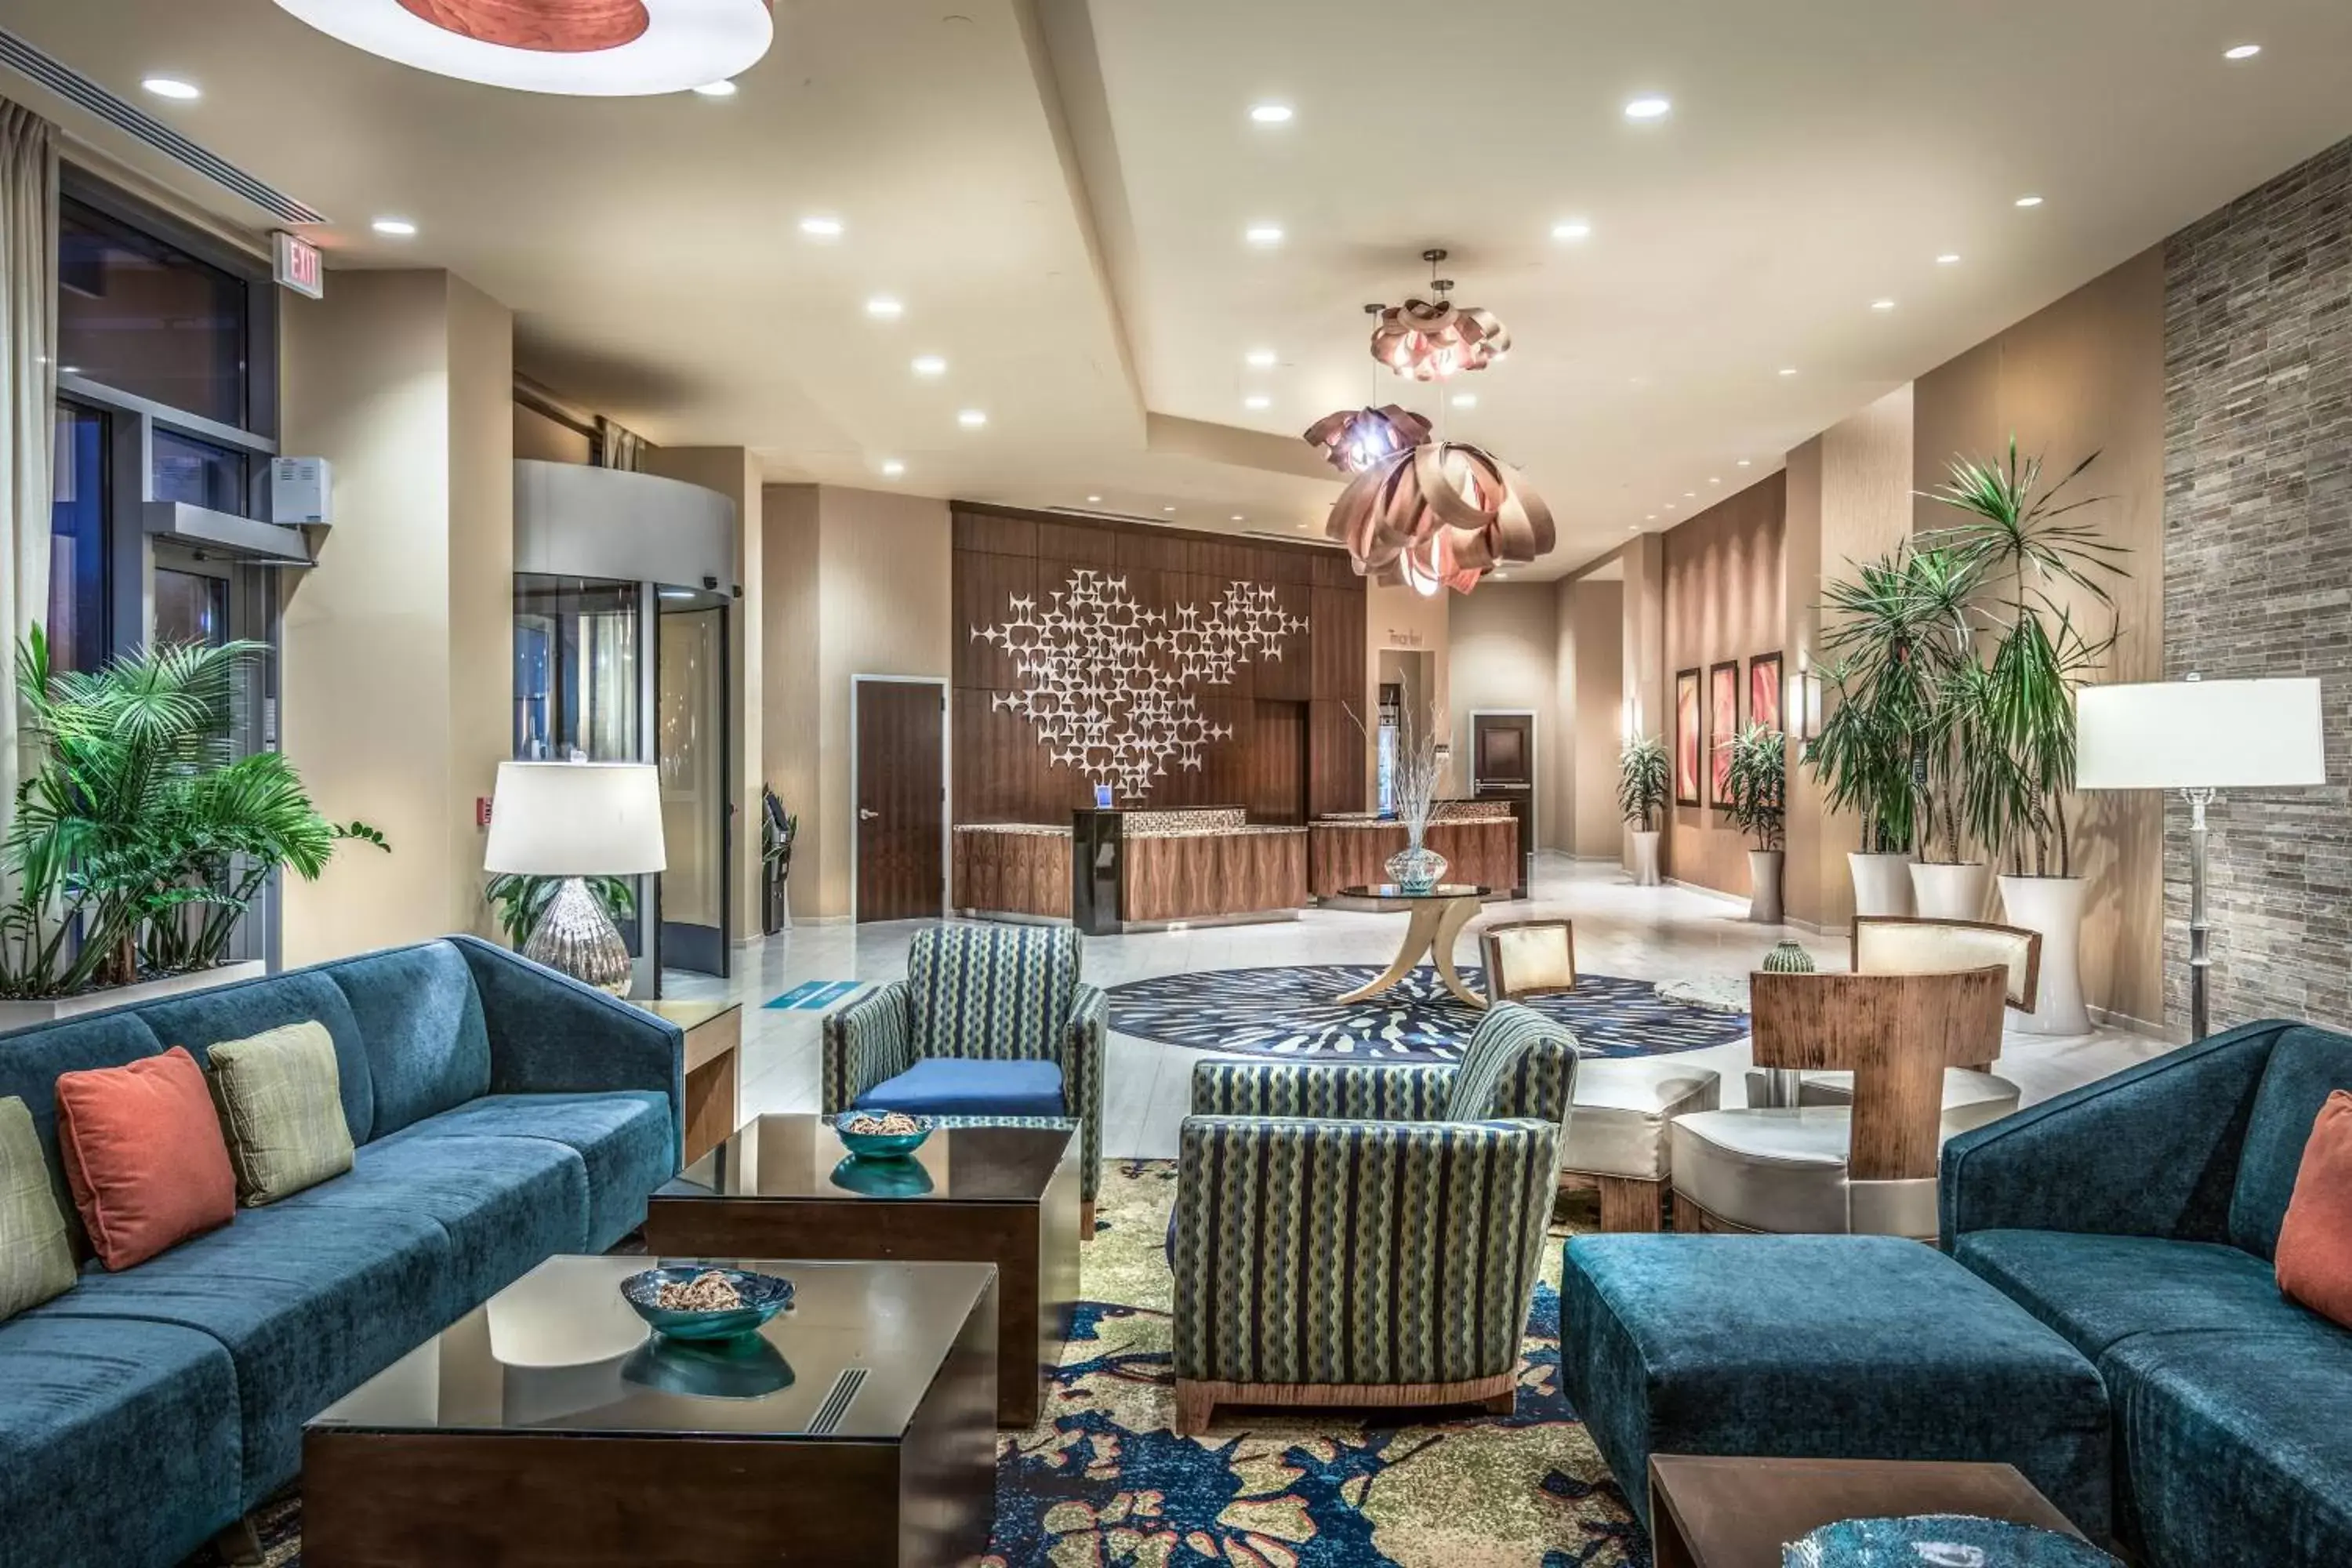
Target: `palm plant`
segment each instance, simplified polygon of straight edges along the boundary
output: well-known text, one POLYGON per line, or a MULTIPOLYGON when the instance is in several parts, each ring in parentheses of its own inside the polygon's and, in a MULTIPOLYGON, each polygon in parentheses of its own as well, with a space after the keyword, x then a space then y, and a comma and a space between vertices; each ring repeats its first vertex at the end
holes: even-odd
POLYGON ((0 912, 0 994, 40 996, 132 983, 142 970, 170 974, 221 963, 238 920, 279 866, 315 879, 342 838, 386 847, 381 834, 363 824, 332 825, 315 812, 297 774, 278 752, 236 756, 230 737, 230 691, 268 648, 257 642, 141 647, 90 673, 54 670, 44 632, 34 626, 16 654, 16 692, 36 763, 18 787, 13 818, 0 850, 15 895, 0 912))
POLYGON ((2066 488, 2097 459, 2095 451, 2045 489, 2039 457, 2021 461, 2012 436, 2002 467, 1954 459, 1947 480, 1925 496, 1965 514, 1966 521, 1922 536, 1922 544, 1948 552, 1979 578, 2006 586, 1999 605, 1981 611, 1992 643, 1979 675, 1955 693, 1969 732, 1954 745, 1969 757, 1962 804, 1969 831, 2022 875, 2029 844, 2035 876, 2071 876, 2071 844, 2064 801, 2074 788, 2075 756, 2074 691, 2116 643, 2114 624, 2104 635, 2085 635, 2053 591, 2063 584, 2113 608, 2104 579, 2121 575, 2124 548, 2103 540, 2090 523, 2058 520, 2106 497, 2060 500, 2066 488))
POLYGON ((1638 735, 1629 740, 1621 753, 1617 799, 1623 820, 1642 832, 1654 832, 1670 794, 1670 756, 1664 738, 1651 735, 1638 735))
POLYGON ((1725 743, 1727 752, 1725 812, 1735 826, 1753 838, 1758 851, 1771 851, 1782 848, 1785 816, 1785 737, 1782 731, 1751 721, 1725 743))

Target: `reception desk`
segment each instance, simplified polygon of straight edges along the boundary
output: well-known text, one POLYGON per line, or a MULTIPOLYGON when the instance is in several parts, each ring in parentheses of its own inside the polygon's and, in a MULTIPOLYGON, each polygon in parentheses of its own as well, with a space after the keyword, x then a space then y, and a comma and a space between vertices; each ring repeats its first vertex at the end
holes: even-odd
MULTIPOLYGON (((1424 843, 1447 860, 1446 881, 1485 886, 1507 895, 1519 883, 1519 829, 1507 802, 1463 801, 1439 803, 1424 843)), ((1397 821, 1367 815, 1318 818, 1309 826, 1308 885, 1316 899, 1330 899, 1348 887, 1374 885, 1388 880, 1385 860, 1407 847, 1407 829, 1397 821)))
POLYGON ((1241 807, 1183 810, 1076 812, 1074 826, 1021 824, 959 825, 952 830, 954 905, 963 914, 1044 920, 1073 920, 1090 931, 1192 921, 1288 918, 1307 902, 1308 831, 1303 827, 1249 824, 1241 807), (1082 897, 1074 888, 1074 833, 1088 846, 1088 885, 1082 897))

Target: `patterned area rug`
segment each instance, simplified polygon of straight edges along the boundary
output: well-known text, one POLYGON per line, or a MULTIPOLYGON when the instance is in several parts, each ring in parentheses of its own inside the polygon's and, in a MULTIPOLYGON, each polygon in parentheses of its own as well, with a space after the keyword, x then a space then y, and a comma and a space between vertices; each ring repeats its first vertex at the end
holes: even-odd
MULTIPOLYGON (((1080 1316, 1047 1415, 1027 1434, 1000 1434, 995 1535, 983 1568, 1649 1568, 1649 1543, 1559 1390, 1559 1244, 1570 1231, 1595 1228, 1588 1196, 1553 1233, 1523 1348, 1517 1413, 1506 1420, 1464 1411, 1384 1411, 1371 1423, 1339 1413, 1221 1410, 1205 1437, 1180 1438, 1171 1432, 1171 1278, 1160 1249, 1177 1186, 1173 1162, 1115 1163, 1105 1171, 1096 1239, 1085 1248, 1080 1316)), ((299 1501, 264 1510, 268 1568, 299 1568, 299 1501)), ((184 1568, 218 1568, 208 1551, 184 1568)))
MULTIPOLYGON (((1433 966, 1419 967, 1388 993, 1350 1005, 1333 999, 1378 977, 1384 965, 1304 965, 1200 972, 1135 981, 1108 988, 1113 1030, 1196 1049, 1295 1057, 1429 1062, 1454 1061, 1482 1016, 1446 991, 1433 966)), ((1661 998, 1651 982, 1580 973, 1574 992, 1525 1002, 1571 1027, 1585 1055, 1621 1058, 1694 1050, 1735 1042, 1750 1032, 1747 1016, 1715 1012, 1661 998)), ((1470 990, 1480 990, 1484 973, 1474 966, 1458 971, 1470 990)))

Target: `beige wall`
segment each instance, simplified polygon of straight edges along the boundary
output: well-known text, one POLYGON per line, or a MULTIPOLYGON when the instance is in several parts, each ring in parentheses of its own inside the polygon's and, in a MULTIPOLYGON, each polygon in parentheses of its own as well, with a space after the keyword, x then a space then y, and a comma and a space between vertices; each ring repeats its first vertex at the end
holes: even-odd
POLYGON ((1559 638, 1556 587, 1550 584, 1489 583, 1449 605, 1447 615, 1447 660, 1451 694, 1448 712, 1455 762, 1453 792, 1466 795, 1471 788, 1471 716, 1475 711, 1528 710, 1536 714, 1536 843, 1542 847, 1569 847, 1570 815, 1559 809, 1554 793, 1566 774, 1565 726, 1558 686, 1559 638))
MULTIPOLYGON (((1458 719, 1451 695, 1451 658, 1448 626, 1455 595, 1449 591, 1425 597, 1406 587, 1366 584, 1366 669, 1364 691, 1353 705, 1367 731, 1376 730, 1380 654, 1386 649, 1431 652, 1434 668, 1434 702, 1454 722, 1458 719)), ((1367 806, 1378 805, 1376 744, 1368 731, 1364 743, 1367 806)), ((1467 792, 1466 752, 1457 752, 1458 765, 1445 788, 1467 792)))
MULTIPOLYGON (((2068 493, 2109 499, 2068 515, 2132 552, 2123 562, 2129 577, 2112 584, 2113 612, 2079 590, 2056 594, 2080 623, 2104 629, 2112 615, 2119 637, 2102 680, 2144 681, 2162 679, 2164 426, 2164 270, 2161 247, 2152 248, 1929 374, 1916 383, 1915 483, 1923 489, 1940 480, 1955 454, 1988 460, 2000 457, 2012 432, 2023 456, 2040 455, 2053 479, 2095 450, 2101 456, 2068 493)), ((2092 884, 2082 951, 2085 994, 2095 1006, 2124 1019, 2152 1024, 2161 1018, 2161 800, 2152 793, 2076 796, 2071 803, 2077 873, 2092 884)), ((1920 500, 1909 513, 1920 529, 1947 525, 1958 514, 1920 500)))
POLYGON ((462 930, 488 930, 474 801, 489 795, 510 739, 512 520, 511 317, 504 308, 450 274, 430 271, 338 272, 325 300, 287 300, 281 322, 285 447, 330 458, 336 475, 336 526, 323 536, 316 570, 284 575, 281 729, 284 748, 328 816, 366 820, 386 832, 392 854, 346 847, 316 885, 289 879, 282 946, 289 966, 462 930))
POLYGON ((515 458, 582 465, 588 465, 593 459, 594 447, 590 437, 519 402, 513 407, 515 458))
MULTIPOLYGON (((1645 533, 1628 542, 1619 555, 1622 574, 1622 680, 1628 723, 1635 731, 1663 737, 1671 747, 1673 737, 1672 683, 1665 660, 1664 552, 1663 533, 1645 533)), ((1629 834, 1623 840, 1621 863, 1631 868, 1632 841, 1629 834)), ((1662 839, 1662 851, 1671 849, 1662 839)))
POLYGON ((1626 712, 1623 671, 1624 592, 1622 581, 1569 581, 1558 585, 1560 654, 1558 684, 1563 712, 1564 755, 1559 800, 1564 829, 1557 847, 1580 857, 1619 859, 1625 852, 1625 831, 1614 800, 1626 712))
MULTIPOLYGON (((1749 657, 1782 647, 1783 593, 1781 560, 1785 492, 1783 476, 1776 472, 1662 535, 1664 640, 1668 694, 1658 729, 1673 747, 1672 681, 1675 673, 1696 667, 1700 674, 1702 717, 1706 707, 1708 667, 1735 660, 1740 667, 1740 721, 1746 721, 1746 665, 1749 657)), ((1701 753, 1700 805, 1672 807, 1666 838, 1666 870, 1677 880, 1744 896, 1749 891, 1746 837, 1726 824, 1709 799, 1708 756, 1701 753)))
POLYGON ((787 889, 794 919, 818 918, 822 902, 814 850, 818 838, 819 644, 818 489, 811 485, 771 486, 763 489, 761 580, 761 745, 765 777, 789 812, 800 817, 800 837, 787 889))

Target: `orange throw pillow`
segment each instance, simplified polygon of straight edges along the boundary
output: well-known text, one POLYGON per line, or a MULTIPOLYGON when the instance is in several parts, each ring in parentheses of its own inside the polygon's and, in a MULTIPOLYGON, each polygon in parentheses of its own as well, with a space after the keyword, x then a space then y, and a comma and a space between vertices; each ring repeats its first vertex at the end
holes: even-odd
POLYGON ((160 1254, 182 1240, 233 1221, 236 1211, 236 1178, 204 1073, 185 1048, 177 1047, 121 1068, 65 1073, 56 1082, 59 1150, 72 1194, 98 1258, 109 1270, 122 1270, 160 1254))
POLYGON ((2305 1150, 2276 1247, 2274 1273, 2285 1296, 2338 1324, 2352 1329, 2352 1091, 2333 1090, 2320 1110, 2305 1150))

